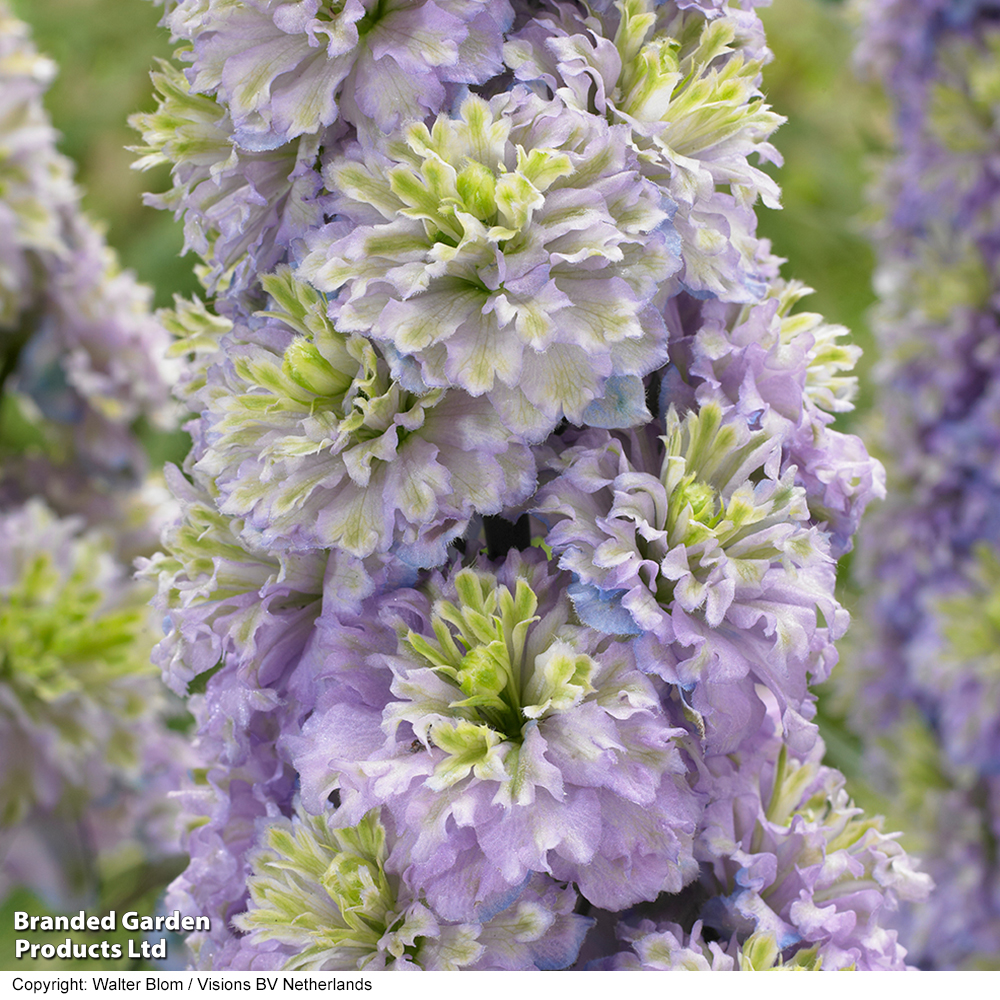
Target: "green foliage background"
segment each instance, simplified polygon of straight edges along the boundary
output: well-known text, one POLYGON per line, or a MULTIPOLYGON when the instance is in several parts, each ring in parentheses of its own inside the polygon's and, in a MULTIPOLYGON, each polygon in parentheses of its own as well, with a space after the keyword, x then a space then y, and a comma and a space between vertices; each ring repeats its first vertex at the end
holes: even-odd
POLYGON ((788 260, 783 273, 804 281, 816 291, 801 308, 822 313, 828 320, 848 326, 866 353, 858 369, 862 388, 856 412, 838 425, 845 429, 862 419, 872 400, 871 370, 875 353, 866 313, 876 297, 872 287, 873 251, 864 230, 866 192, 875 163, 886 151, 890 138, 884 99, 878 88, 862 82, 852 68, 852 54, 855 42, 849 5, 819 0, 773 0, 773 6, 760 11, 775 58, 765 71, 765 89, 774 108, 789 119, 774 139, 785 160, 783 168, 769 168, 783 186, 783 211, 761 210, 759 232, 772 240, 776 252, 788 260))

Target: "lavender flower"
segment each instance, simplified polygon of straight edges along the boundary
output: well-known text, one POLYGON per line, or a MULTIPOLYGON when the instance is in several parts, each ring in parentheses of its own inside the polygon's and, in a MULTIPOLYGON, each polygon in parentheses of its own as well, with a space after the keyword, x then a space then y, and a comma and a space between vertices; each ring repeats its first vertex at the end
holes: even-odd
POLYGON ((224 365, 213 368, 200 398, 206 447, 194 469, 212 479, 222 513, 245 518, 244 534, 265 549, 341 548, 360 559, 395 546, 400 557, 422 566, 444 562, 448 542, 464 532, 473 513, 494 514, 527 498, 534 486, 534 460, 525 444, 509 439, 490 403, 454 388, 411 392, 391 378, 387 362, 364 336, 340 334, 326 317, 325 302, 316 292, 281 271, 261 281, 274 306, 265 315, 275 322, 251 334, 256 343, 241 343, 239 328, 227 339, 224 365))
POLYGON ((234 921, 249 936, 245 943, 256 951, 263 942, 275 941, 281 946, 274 955, 286 968, 330 970, 422 969, 426 970, 560 968, 572 963, 591 920, 572 913, 577 897, 572 890, 538 876, 516 902, 480 923, 457 923, 439 920, 406 882, 405 874, 391 870, 392 840, 373 811, 352 828, 331 828, 327 818, 303 815, 266 826, 263 847, 252 855, 254 872, 249 881, 252 905, 234 921))
POLYGON ((629 422, 643 419, 638 378, 665 360, 663 323, 650 304, 659 284, 679 266, 660 227, 666 220, 655 187, 641 180, 622 134, 594 117, 516 90, 488 103, 471 96, 463 104, 457 121, 440 115, 431 129, 416 123, 377 150, 334 161, 326 175, 327 187, 344 192, 333 203, 344 220, 314 235, 299 274, 323 291, 340 293, 330 312, 340 329, 365 333, 403 355, 394 373, 402 381, 434 387, 454 385, 475 396, 486 395, 510 429, 538 441, 564 416, 582 423, 589 404, 603 395, 608 376, 633 377, 639 411, 629 422), (417 361, 416 373, 403 366, 408 357, 417 361))
POLYGON ((191 680, 215 667, 224 657, 234 657, 239 668, 254 678, 271 653, 282 663, 288 644, 294 654, 305 643, 311 623, 318 616, 327 568, 326 554, 276 555, 242 545, 229 519, 220 515, 207 492, 188 482, 178 470, 168 466, 168 480, 182 509, 181 519, 164 532, 163 544, 169 550, 139 564, 142 574, 159 580, 160 594, 153 604, 166 617, 167 635, 152 653, 170 688, 182 694, 191 680))
POLYGON ((819 314, 790 311, 811 289, 774 277, 762 302, 740 306, 714 301, 675 307, 667 316, 671 334, 671 365, 661 383, 662 402, 685 406, 715 402, 732 405, 748 425, 763 427, 782 444, 782 470, 795 466, 795 483, 804 488, 812 520, 830 533, 831 551, 836 557, 848 551, 864 510, 871 501, 885 496, 882 464, 870 457, 859 439, 831 428, 833 415, 851 410, 856 380, 848 374, 862 352, 855 346, 836 343, 847 331, 842 327, 827 324, 819 314))
POLYGON ((0 735, 4 765, 0 777, 0 814, 3 818, 5 850, 3 881, 37 886, 49 867, 59 872, 47 888, 61 896, 71 891, 58 851, 76 852, 80 848, 49 844, 56 853, 33 870, 39 854, 36 829, 57 821, 69 831, 86 830, 90 849, 117 846, 125 836, 146 837, 146 847, 162 852, 174 846, 175 838, 164 818, 163 790, 176 782, 188 756, 181 738, 165 731, 166 704, 148 659, 153 639, 146 608, 147 590, 133 583, 114 559, 109 537, 83 529, 79 519, 58 519, 39 499, 0 514, 0 735))
POLYGON ((236 6, 217 0, 180 0, 164 19, 176 38, 190 40, 188 77, 195 93, 215 94, 229 110, 238 146, 252 150, 273 149, 302 134, 314 134, 342 116, 356 127, 388 131, 402 120, 434 114, 444 106, 451 84, 483 83, 500 71, 500 44, 513 16, 508 0, 421 0, 417 3, 380 3, 358 0, 336 5, 325 0, 256 0, 236 6))
POLYGON ((543 86, 572 107, 596 112, 626 127, 643 174, 657 182, 677 206, 672 220, 681 238, 683 266, 677 278, 689 291, 732 301, 753 301, 763 290, 752 206, 759 194, 770 208, 778 208, 779 189, 770 177, 749 163, 749 155, 780 164, 780 156, 767 140, 783 119, 769 110, 759 91, 761 65, 770 57, 758 19, 729 9, 704 12, 693 5, 655 4, 648 0, 627 0, 595 12, 560 3, 515 33, 503 52, 517 79, 543 86))
POLYGON ((620 953, 599 967, 630 971, 821 971, 822 965, 817 946, 796 948, 790 958, 786 961, 773 934, 764 933, 750 935, 741 947, 737 946, 735 936, 725 947, 715 941, 705 942, 702 932, 702 922, 697 920, 689 935, 677 924, 666 923, 659 925, 649 920, 643 920, 636 926, 622 926, 621 940, 630 945, 632 950, 620 953))
POLYGON ((666 922, 659 926, 653 920, 643 920, 635 927, 623 926, 620 930, 621 941, 631 946, 631 950, 621 952, 599 964, 599 968, 630 971, 737 971, 737 960, 729 953, 731 949, 716 942, 705 943, 702 934, 702 922, 696 922, 688 935, 680 925, 666 922))
POLYGON ((701 878, 679 897, 662 896, 653 904, 622 916, 604 931, 613 930, 617 943, 603 942, 604 955, 590 961, 593 968, 733 971, 786 970, 903 969, 906 951, 883 925, 901 902, 925 900, 931 884, 897 843, 898 834, 883 835, 881 817, 867 818, 848 799, 842 774, 820 764, 825 746, 813 733, 811 742, 795 737, 802 749, 791 749, 790 733, 781 731, 777 701, 769 697, 766 714, 759 729, 734 752, 699 757, 694 788, 706 801, 695 840, 695 853, 701 862, 701 878))
POLYGON ((307 135, 275 148, 243 149, 234 144, 234 130, 226 109, 204 94, 194 93, 182 72, 166 62, 151 76, 159 97, 156 111, 132 116, 129 123, 142 134, 143 144, 132 149, 141 155, 133 167, 143 171, 167 162, 172 165, 173 188, 163 195, 146 195, 146 204, 172 211, 185 222, 185 250, 195 250, 209 265, 203 281, 210 291, 254 288, 257 272, 266 272, 286 260, 292 242, 322 221, 321 181, 315 167, 323 145, 336 141, 337 129, 328 130, 321 136, 307 135))
POLYGON ((542 556, 511 554, 501 568, 460 569, 451 579, 432 577, 427 596, 416 591, 391 593, 356 626, 329 626, 321 638, 325 664, 318 708, 289 747, 302 780, 304 806, 315 813, 337 786, 348 818, 380 805, 392 816, 410 858, 410 873, 437 912, 452 919, 467 919, 517 890, 531 871, 574 882, 595 905, 618 909, 666 890, 676 892, 696 874, 689 849, 698 809, 684 779, 678 739, 684 735, 666 716, 655 687, 636 667, 632 648, 572 624, 565 577, 555 573, 542 556))
POLYGON ((240 942, 231 925, 232 918, 246 909, 248 900, 249 855, 255 844, 255 825, 291 813, 296 789, 295 771, 277 754, 276 737, 285 727, 297 731, 306 712, 302 698, 291 694, 289 680, 300 660, 293 654, 272 665, 262 684, 244 678, 236 665, 228 666, 224 661, 204 685, 204 693, 190 697, 188 703, 195 720, 194 750, 200 764, 179 787, 181 843, 190 859, 186 870, 167 888, 166 907, 192 915, 209 915, 211 929, 190 935, 186 942, 194 960, 203 967, 226 966, 240 942))
POLYGON ((924 901, 932 884, 927 875, 917 872, 894 836, 882 834, 880 819, 867 819, 848 799, 842 774, 818 764, 824 748, 820 740, 805 757, 798 758, 773 740, 764 753, 708 757, 701 785, 711 796, 698 844, 713 894, 703 910, 705 920, 724 934, 748 931, 772 936, 778 949, 816 948, 816 963, 825 969, 901 969, 906 951, 880 924, 881 911, 894 909, 901 900, 924 901))
POLYGON ((833 663, 830 640, 841 636, 848 618, 833 597, 833 568, 822 533, 809 526, 804 491, 793 485, 793 469, 779 476, 780 444, 765 431, 750 432, 745 421, 711 403, 682 419, 671 408, 662 440, 643 430, 624 438, 593 434, 555 460, 563 475, 540 491, 537 512, 553 525, 546 540, 579 582, 571 592, 581 619, 604 631, 637 635, 647 669, 693 692, 691 705, 708 717, 711 738, 733 746, 757 726, 761 711, 751 683, 762 682, 796 711, 804 704, 808 672, 822 680, 833 663), (743 711, 725 707, 724 701, 742 702, 743 711))

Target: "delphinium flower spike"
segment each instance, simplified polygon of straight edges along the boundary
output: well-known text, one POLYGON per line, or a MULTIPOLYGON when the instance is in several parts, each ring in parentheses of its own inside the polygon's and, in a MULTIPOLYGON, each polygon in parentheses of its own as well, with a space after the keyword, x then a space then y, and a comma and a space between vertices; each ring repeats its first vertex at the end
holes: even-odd
POLYGON ((876 332, 881 346, 880 445, 886 452, 893 491, 862 537, 859 579, 871 593, 861 638, 838 681, 849 721, 865 745, 868 776, 893 802, 898 815, 918 837, 919 850, 939 886, 930 906, 907 911, 903 923, 918 963, 934 968, 995 964, 1000 942, 1000 888, 995 869, 995 832, 1000 819, 997 686, 996 565, 1000 544, 1000 480, 997 475, 1000 332, 997 322, 997 190, 994 167, 1000 144, 1000 8, 996 3, 935 0, 913 4, 875 0, 865 5, 860 61, 881 80, 893 103, 896 145, 879 185, 881 217, 874 232, 878 251, 876 332))
MULTIPOLYGON (((160 107, 133 120, 144 136, 139 167, 169 161, 175 185, 156 202, 182 216, 210 301, 180 301, 164 318, 185 368, 176 393, 191 412, 192 453, 170 480, 184 511, 145 572, 158 578, 167 634, 155 654, 175 691, 188 694, 205 766, 182 791, 191 864, 171 890, 170 905, 214 920, 189 941, 203 968, 560 968, 617 962, 613 928, 637 904, 690 963, 719 967, 902 968, 904 949, 879 929, 882 911, 927 889, 920 876, 881 877, 884 866, 910 871, 894 840, 858 829, 834 772, 820 769, 811 685, 828 676, 848 618, 834 596, 834 560, 848 549, 866 503, 883 492, 881 469, 857 439, 830 426, 850 402, 857 349, 837 343, 845 331, 792 308, 807 290, 778 276, 779 261, 756 235, 756 201, 777 207, 780 192, 758 163, 778 160, 769 138, 779 123, 759 89, 768 51, 753 3, 699 2, 346 4, 179 0, 165 6, 180 61, 155 73, 160 107), (717 827, 734 800, 763 802, 781 756, 809 769, 808 803, 793 795, 759 842, 752 817, 725 842, 717 827), (737 854, 787 855, 791 868, 754 897, 736 901, 737 854), (853 885, 878 868, 869 891, 853 885)), ((646 926, 620 931, 644 955, 646 926)))
POLYGON ((111 855, 144 857, 153 866, 179 847, 169 794, 192 759, 185 740, 166 725, 181 709, 169 702, 149 658, 155 635, 148 607, 150 586, 133 581, 128 563, 138 554, 150 552, 161 525, 174 515, 170 499, 154 479, 143 479, 147 462, 134 424, 141 418, 169 429, 176 419, 170 394, 171 366, 164 354, 170 338, 150 312, 151 291, 121 269, 95 224, 83 214, 69 161, 56 150, 56 136, 41 102, 56 68, 34 49, 27 26, 0 3, 0 358, 0 432, 15 421, 32 433, 30 450, 20 451, 16 434, 0 436, 0 838, 0 897, 16 891, 44 896, 51 906, 68 907, 98 892, 101 863, 111 855))
POLYGON ((141 417, 165 430, 175 426, 176 412, 169 393, 174 371, 165 356, 170 337, 150 312, 152 292, 123 270, 95 224, 82 213, 79 193, 72 182, 72 164, 56 150, 56 136, 41 100, 55 72, 54 64, 34 51, 26 26, 2 7, 0 15, 0 222, 4 235, 0 256, 0 386, 6 420, 22 410, 21 419, 33 423, 42 439, 45 459, 6 453, 0 483, 0 502, 11 503, 42 492, 61 510, 81 512, 93 522, 103 517, 110 525, 124 516, 115 495, 137 486, 146 469, 145 457, 132 425, 141 417))

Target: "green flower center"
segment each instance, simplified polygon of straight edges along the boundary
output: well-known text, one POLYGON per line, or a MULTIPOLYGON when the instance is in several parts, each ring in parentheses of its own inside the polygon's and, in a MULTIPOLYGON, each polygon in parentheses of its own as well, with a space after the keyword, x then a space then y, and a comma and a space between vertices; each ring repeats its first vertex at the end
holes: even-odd
POLYGON ((63 578, 48 553, 39 554, 26 565, 20 578, 0 599, 0 682, 16 690, 25 710, 36 716, 48 705, 77 692, 100 700, 104 686, 122 675, 147 672, 148 646, 138 643, 145 625, 145 611, 139 602, 127 608, 99 613, 106 596, 93 583, 93 559, 101 556, 90 549, 68 577, 63 578))
POLYGON ((299 951, 287 964, 289 969, 362 968, 384 950, 390 959, 407 958, 418 961, 422 942, 419 923, 408 929, 407 912, 400 912, 396 883, 384 870, 387 853, 385 832, 374 809, 355 827, 330 830, 324 817, 302 816, 290 826, 278 822, 267 831, 265 847, 252 858, 253 872, 248 881, 252 904, 249 910, 234 921, 241 930, 298 947, 299 951))
POLYGON ((734 49, 738 43, 736 22, 728 17, 706 20, 700 16, 683 16, 670 23, 669 30, 675 37, 664 37, 657 32, 657 15, 647 0, 624 0, 618 6, 623 14, 615 38, 623 66, 613 97, 617 109, 629 117, 644 121, 663 121, 669 124, 663 140, 675 154, 692 157, 746 129, 766 137, 782 121, 754 94, 762 65, 761 60, 747 60, 734 49))
MULTIPOLYGON (((24 559, 17 581, 0 592, 0 685, 6 704, 17 703, 0 713, 29 718, 56 742, 56 753, 68 757, 74 754, 91 755, 98 749, 104 762, 113 767, 134 766, 136 751, 134 721, 147 710, 142 686, 119 683, 124 678, 152 677, 155 672, 149 662, 153 638, 147 627, 144 588, 133 588, 126 605, 102 611, 108 599, 101 586, 106 575, 101 564, 108 556, 100 541, 87 537, 71 542, 73 565, 68 572, 57 565, 51 553, 43 552, 24 559), (96 731, 92 725, 96 709, 103 721, 96 731)), ((11 761, 6 779, 0 782, 0 826, 18 823, 34 798, 28 753, 23 762, 11 761)))
POLYGON ((441 600, 434 604, 432 623, 435 639, 410 631, 405 642, 411 651, 454 686, 459 696, 450 703, 453 719, 431 726, 428 734, 435 745, 472 766, 482 766, 501 743, 520 745, 526 723, 575 707, 594 689, 590 682, 597 665, 589 655, 579 653, 567 642, 555 637, 542 652, 532 658, 525 653, 530 630, 537 621, 538 598, 524 578, 517 581, 514 593, 488 575, 464 568, 454 579, 459 603, 441 600))
POLYGON ((402 202, 401 215, 423 220, 427 237, 443 256, 472 240, 498 244, 501 249, 516 249, 534 213, 544 202, 544 194, 554 182, 575 172, 568 154, 549 148, 524 149, 516 146, 516 166, 511 171, 504 167, 511 121, 495 117, 487 102, 473 97, 463 103, 459 120, 440 117, 429 130, 422 122, 406 128, 403 141, 395 145, 394 154, 401 164, 388 173, 391 192, 402 202))
MULTIPOLYGON (((651 528, 664 533, 664 537, 646 537, 635 504, 628 500, 621 508, 621 514, 639 521, 635 544, 642 558, 661 563, 676 546, 688 548, 688 571, 701 586, 723 559, 738 579, 757 581, 773 562, 789 556, 797 560, 807 558, 813 550, 809 534, 776 535, 768 530, 776 524, 795 520, 805 512, 803 491, 787 476, 762 493, 755 489, 771 447, 766 431, 742 436, 736 424, 724 423, 722 411, 717 404, 707 404, 698 412, 691 412, 681 420, 672 408, 667 417, 667 434, 661 438, 667 450, 659 475, 667 498, 654 494, 651 528)), ((660 604, 669 605, 674 599, 677 582, 661 573, 650 586, 660 604)))
MULTIPOLYGON (((791 484, 779 483, 765 501, 755 497, 755 484, 760 480, 769 447, 769 435, 763 431, 752 434, 741 442, 737 425, 723 423, 723 413, 717 404, 706 404, 698 413, 690 413, 681 422, 672 410, 667 419, 668 434, 662 438, 667 451, 661 471, 661 479, 668 495, 668 507, 662 527, 668 531, 670 547, 680 543, 692 545, 712 537, 722 547, 730 546, 766 526, 785 519, 798 492, 791 484)), ((776 558, 781 552, 770 542, 753 552, 753 558, 776 558)))
POLYGON ((969 571, 971 588, 937 601, 937 611, 946 643, 939 661, 941 665, 964 675, 971 670, 987 682, 1000 675, 1000 558, 983 542, 975 548, 969 571))
POLYGON ((398 448, 422 422, 420 415, 410 413, 434 407, 445 390, 432 390, 420 396, 405 390, 393 379, 370 341, 359 335, 345 335, 336 330, 326 316, 326 299, 311 287, 294 279, 287 267, 263 278, 261 282, 277 307, 261 314, 278 320, 300 334, 285 350, 279 366, 271 356, 240 356, 233 358, 234 371, 252 390, 230 398, 220 429, 227 433, 226 442, 255 447, 260 426, 285 413, 299 422, 306 417, 325 425, 326 442, 285 440, 281 445, 284 455, 308 454, 328 445, 363 444, 379 439, 394 426, 398 448), (404 426, 396 418, 398 414, 409 414, 404 426))

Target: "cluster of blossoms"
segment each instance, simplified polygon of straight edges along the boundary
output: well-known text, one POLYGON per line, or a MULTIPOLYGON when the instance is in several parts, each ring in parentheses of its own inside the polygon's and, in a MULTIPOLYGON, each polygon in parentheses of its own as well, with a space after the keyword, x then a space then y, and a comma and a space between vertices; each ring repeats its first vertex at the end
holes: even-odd
POLYGON ((175 816, 166 796, 190 757, 181 738, 163 728, 170 710, 156 674, 147 661, 154 641, 146 588, 137 585, 115 555, 112 538, 75 517, 58 518, 39 497, 0 513, 0 742, 3 764, 0 770, 0 822, 3 826, 0 894, 26 886, 64 904, 94 890, 93 860, 106 850, 122 851, 124 840, 157 857, 176 849, 175 816))
POLYGON ((776 161, 769 138, 779 122, 758 89, 767 51, 754 3, 686 0, 577 3, 169 0, 163 20, 178 43, 177 62, 154 72, 159 107, 132 120, 143 136, 138 166, 171 163, 174 187, 150 200, 182 217, 210 303, 180 300, 163 318, 185 367, 175 391, 190 413, 191 454, 169 481, 183 512, 143 572, 156 581, 167 633, 153 657, 195 716, 201 766, 182 791, 190 867, 172 886, 167 906, 213 920, 188 941, 203 968, 903 968, 905 951, 882 924, 883 911, 928 891, 895 840, 851 806, 838 773, 822 766, 810 686, 829 677, 848 618, 834 596, 835 560, 848 549, 866 503, 885 492, 881 466, 832 422, 851 402, 856 349, 839 342, 846 331, 793 307, 809 290, 778 275, 778 261, 756 234, 755 203, 778 205, 775 183, 748 159, 776 161))
POLYGON ((55 151, 55 135, 41 103, 55 67, 35 51, 25 26, 0 3, 0 359, 0 420, 32 428, 31 451, 18 451, 17 435, 3 435, 0 482, 0 897, 24 888, 66 907, 95 894, 102 852, 157 860, 178 849, 174 813, 166 797, 190 758, 183 738, 166 730, 168 717, 177 714, 148 660, 155 638, 148 606, 149 587, 133 581, 128 564, 133 555, 151 549, 159 521, 170 521, 172 502, 163 487, 140 479, 146 461, 133 425, 139 417, 169 423, 172 411, 165 350, 171 339, 149 311, 150 291, 121 271, 95 226, 82 214, 68 161, 55 151))
POLYGON ((176 421, 170 393, 171 367, 164 357, 170 338, 150 312, 151 291, 121 269, 97 227, 82 213, 70 162, 55 150, 56 136, 41 102, 56 67, 33 49, 26 27, 2 7, 0 14, 0 223, 4 236, 0 252, 0 380, 8 397, 7 416, 19 407, 43 436, 48 463, 21 456, 6 459, 0 486, 5 502, 39 492, 54 497, 66 508, 87 502, 80 494, 101 489, 110 498, 113 487, 134 485, 145 469, 144 452, 132 428, 139 417, 166 429, 176 421))
POLYGON ((906 916, 914 955, 921 964, 936 969, 995 962, 1000 945, 1000 884, 996 870, 996 838, 1000 828, 1000 675, 997 671, 1000 531, 1000 282, 998 154, 1000 143, 1000 4, 986 0, 923 0, 919 3, 873 0, 866 5, 862 62, 881 79, 894 104, 897 147, 881 181, 882 218, 876 232, 879 255, 877 333, 882 351, 879 428, 893 483, 890 502, 871 521, 859 547, 869 610, 866 633, 841 683, 852 726, 868 743, 868 771, 893 788, 907 828, 923 830, 921 850, 939 887, 932 906, 906 916), (889 752, 872 734, 888 732, 889 752))

